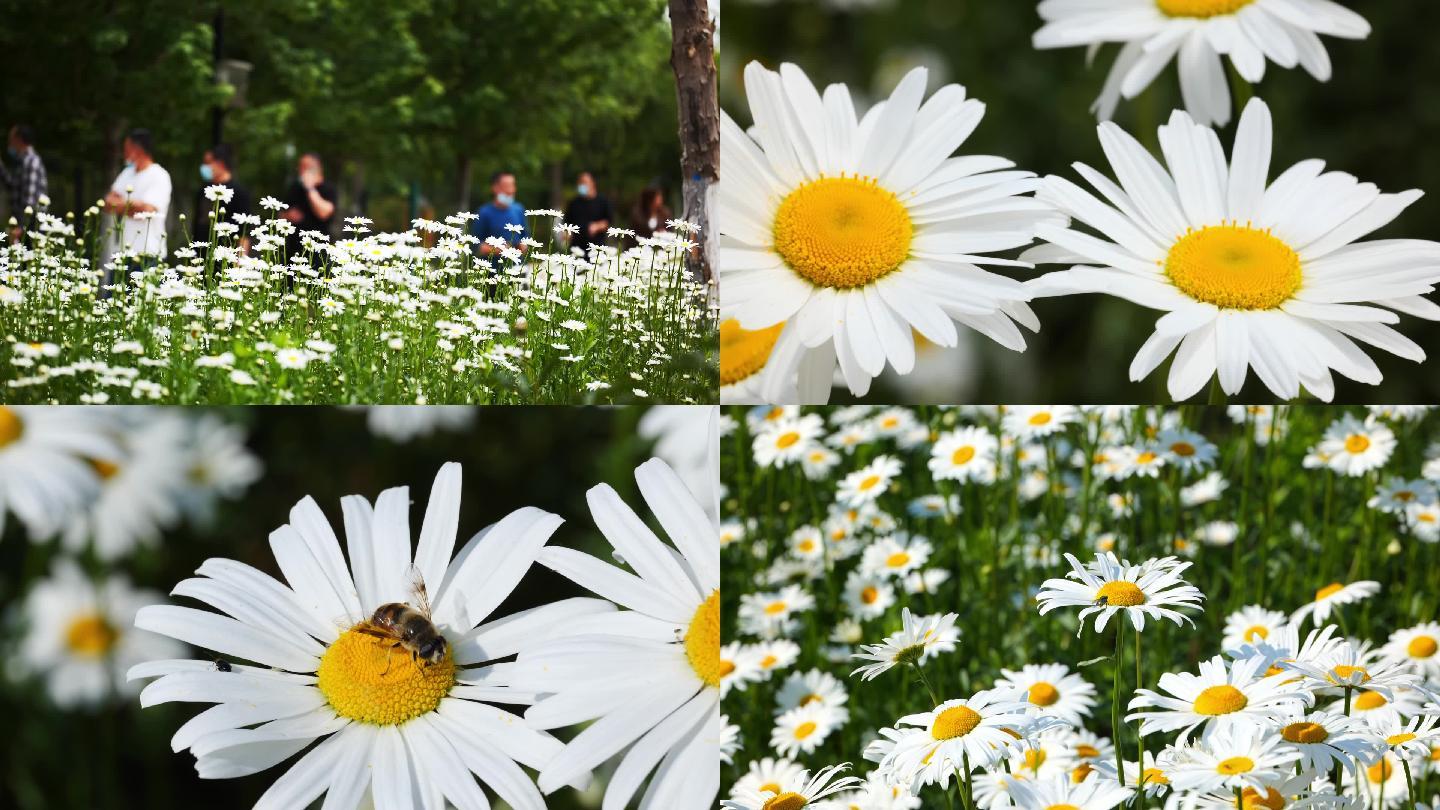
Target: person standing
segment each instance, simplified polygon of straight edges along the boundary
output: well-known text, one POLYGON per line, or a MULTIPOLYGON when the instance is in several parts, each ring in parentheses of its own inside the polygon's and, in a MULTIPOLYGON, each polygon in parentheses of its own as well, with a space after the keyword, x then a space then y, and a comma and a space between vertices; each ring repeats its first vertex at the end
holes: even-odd
MULTIPOLYGON (((252 197, 248 188, 236 181, 233 173, 234 151, 230 144, 220 143, 205 152, 200 167, 200 175, 204 185, 196 195, 195 216, 196 229, 195 238, 202 241, 210 239, 209 214, 214 211, 216 202, 206 190, 219 185, 229 192, 229 200, 220 202, 221 215, 218 222, 234 222, 234 215, 252 215, 252 197)), ((248 252, 248 236, 241 240, 240 248, 243 253, 248 252)))
POLYGON ((529 235, 524 206, 516 201, 517 185, 515 175, 511 172, 502 170, 492 175, 491 182, 492 200, 479 208, 471 225, 471 234, 480 240, 480 254, 484 256, 499 252, 499 248, 486 242, 491 237, 502 239, 512 246, 519 246, 523 251, 522 239, 529 235))
POLYGON ((672 212, 665 204, 662 190, 657 186, 649 186, 642 191, 630 216, 632 229, 639 238, 653 238, 656 233, 662 231, 666 226, 667 221, 673 218, 672 212))
POLYGON ((11 242, 18 242, 22 238, 24 230, 33 224, 33 213, 41 208, 41 198, 48 194, 48 178, 42 161, 34 147, 35 134, 29 125, 18 124, 11 127, 8 135, 7 150, 9 157, 19 163, 13 171, 0 163, 0 179, 10 190, 10 213, 18 224, 10 230, 11 242), (31 210, 30 216, 25 213, 27 208, 31 210))
MULTIPOLYGON (((103 201, 103 211, 108 215, 104 232, 107 257, 118 249, 141 258, 142 264, 151 263, 166 253, 166 226, 173 184, 168 172, 154 160, 153 136, 148 129, 134 129, 129 132, 121 144, 126 166, 115 179, 103 201)), ((107 270, 107 284, 111 281, 107 270)))
POLYGON ((287 238, 287 252, 291 259, 302 255, 303 247, 301 232, 316 231, 328 237, 332 235, 332 225, 336 213, 338 196, 334 185, 325 179, 323 165, 318 154, 310 152, 302 155, 297 164, 297 177, 288 192, 285 201, 289 207, 284 213, 285 218, 295 225, 296 231, 287 238))
POLYGON ((598 193, 593 173, 584 170, 577 177, 577 195, 567 206, 563 221, 579 229, 570 238, 570 246, 588 254, 590 245, 601 245, 605 243, 606 233, 614 219, 613 209, 608 199, 598 193))

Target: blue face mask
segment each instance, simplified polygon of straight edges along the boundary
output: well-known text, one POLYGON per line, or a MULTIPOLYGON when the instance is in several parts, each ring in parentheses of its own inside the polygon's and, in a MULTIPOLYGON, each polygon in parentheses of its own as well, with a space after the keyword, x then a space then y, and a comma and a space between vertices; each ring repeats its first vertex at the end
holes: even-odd
POLYGON ((496 196, 497 203, 501 206, 509 206, 514 204, 514 199, 513 195, 498 193, 496 196))
POLYGON ((581 183, 577 187, 577 191, 580 196, 588 196, 590 192, 589 185, 581 183))
POLYGON ((211 167, 208 163, 202 163, 200 166, 200 175, 203 180, 208 183, 213 180, 213 171, 211 167))
POLYGON ((134 161, 130 160, 126 160, 124 165, 126 169, 134 169, 136 165, 134 161))

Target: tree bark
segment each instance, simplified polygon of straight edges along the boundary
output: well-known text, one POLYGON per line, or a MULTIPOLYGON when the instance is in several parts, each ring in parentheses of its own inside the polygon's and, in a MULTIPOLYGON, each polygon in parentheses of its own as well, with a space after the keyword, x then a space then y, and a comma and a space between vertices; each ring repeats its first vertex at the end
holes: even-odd
POLYGON ((713 47, 714 25, 710 18, 708 0, 668 0, 673 35, 671 61, 676 78, 683 179, 683 218, 699 226, 700 249, 690 257, 691 271, 699 280, 710 281, 713 277, 718 242, 709 214, 712 195, 719 171, 719 115, 716 68, 713 47))

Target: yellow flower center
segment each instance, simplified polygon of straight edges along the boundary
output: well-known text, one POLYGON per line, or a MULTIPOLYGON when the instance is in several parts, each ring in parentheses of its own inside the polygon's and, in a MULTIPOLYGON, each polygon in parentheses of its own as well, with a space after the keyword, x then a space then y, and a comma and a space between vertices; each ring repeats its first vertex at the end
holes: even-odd
POLYGON ((886 562, 887 567, 898 568, 908 564, 911 558, 909 554, 905 552, 898 552, 887 557, 886 562))
POLYGON ((1370 782, 1374 784, 1378 784, 1386 781, 1391 778, 1393 771, 1393 767, 1391 766, 1387 757, 1367 769, 1367 776, 1370 782))
POLYGON ((1376 692, 1370 691, 1364 691, 1354 699, 1354 708, 1361 710, 1373 710, 1381 707, 1387 704, 1388 700, 1382 695, 1376 692))
POLYGON ((1285 799, 1274 787, 1266 787, 1266 795, 1262 797, 1254 788, 1247 787, 1242 792, 1241 803, 1244 810, 1259 810, 1263 808, 1267 810, 1282 810, 1285 805, 1285 799))
POLYGON ((70 652, 78 656, 97 658, 103 656, 109 652, 118 638, 118 632, 99 614, 88 614, 75 619, 69 625, 66 632, 66 645, 70 652))
POLYGON ((1281 734, 1286 741, 1293 743, 1314 744, 1323 743, 1329 736, 1328 732, 1322 725, 1312 722, 1296 722, 1287 725, 1282 729, 1281 734))
POLYGON ((975 448, 970 446, 965 446, 956 450, 952 455, 952 463, 955 465, 962 465, 968 463, 975 455, 975 448))
POLYGON ((1098 591, 1096 599, 1105 598, 1107 606, 1128 607, 1144 603, 1146 598, 1142 590, 1136 585, 1128 581, 1118 580, 1105 583, 1098 591))
POLYGON ((736 667, 733 661, 724 659, 721 659, 719 666, 719 671, 722 678, 731 674, 735 671, 736 667))
POLYGON ((1428 636, 1416 636, 1411 640, 1407 646, 1407 653, 1410 657, 1417 658, 1428 658, 1432 657, 1436 654, 1438 645, 1435 638, 1428 636))
POLYGON ((1047 755, 1044 750, 1034 749, 1027 749, 1024 754, 1024 767, 1037 773, 1039 769, 1047 759, 1047 755))
POLYGON ((1216 768, 1217 772, 1221 774, 1232 775, 1249 772, 1254 768, 1254 762, 1250 758, 1242 756, 1238 756, 1225 759, 1219 763, 1216 768))
POLYGON ((784 326, 783 322, 762 330, 752 331, 742 329, 737 320, 729 319, 722 322, 720 326, 720 385, 731 385, 742 381, 760 372, 764 367, 784 326))
MULTIPOLYGON (((1206 227, 1189 233, 1171 247, 1165 263, 1165 274, 1180 291, 1193 299, 1212 304, 1223 309, 1256 310, 1275 309, 1290 299, 1301 286, 1302 276, 1299 257, 1289 246, 1266 231, 1232 225, 1206 227)), ((1212 3, 1190 3, 1189 5, 1216 5, 1212 3)))
POLYGON ((19 439, 23 432, 23 425, 19 417, 10 407, 0 406, 0 449, 19 439))
POLYGON ((797 810, 806 806, 808 802, 802 795, 792 792, 784 792, 769 799, 762 805, 762 810, 797 810))
POLYGON ((954 706, 944 710, 934 720, 931 733, 933 738, 937 740, 948 740, 964 736, 975 729, 981 722, 982 718, 977 712, 965 706, 954 706))
POLYGON ((1343 590, 1343 585, 1337 581, 1317 590, 1315 597, 1315 601, 1319 602, 1343 590))
POLYGON ((1199 714, 1210 716, 1217 716, 1232 713, 1244 709, 1248 703, 1246 696, 1236 687, 1226 684, 1206 687, 1197 697, 1194 706, 1194 711, 1199 714))
POLYGON ((1053 804, 1048 806, 1045 810, 1080 810, 1076 805, 1061 803, 1059 804, 1053 804))
POLYGON ((879 599, 879 591, 873 586, 866 586, 860 593, 860 598, 863 603, 867 604, 873 604, 879 599))
POLYGON ((780 449, 785 449, 790 447, 797 443, 801 438, 799 432, 790 431, 780 436, 776 441, 776 446, 780 449))
POLYGON ((1244 632, 1243 637, 1245 641, 1249 642, 1258 638, 1262 640, 1268 638, 1269 632, 1268 628, 1260 625, 1253 625, 1244 632))
POLYGON ((1170 448, 1171 452, 1178 456, 1185 457, 1193 456, 1196 452, 1196 448, 1192 444, 1182 441, 1173 443, 1170 448))
POLYGON ((1054 704, 1059 698, 1058 690, 1052 685, 1046 682, 1037 682, 1031 686, 1028 692, 1028 699, 1031 704, 1041 706, 1049 706, 1054 704))
POLYGON ((1142 771, 1141 780, 1141 784, 1168 785, 1169 781, 1163 772, 1156 768, 1149 768, 1142 771))
POLYGON ((1223 15, 1232 14, 1250 4, 1254 0, 1155 0, 1161 12, 1171 17, 1185 17, 1206 18, 1223 15))
POLYGON ((1157 454, 1151 451, 1146 451, 1139 454, 1137 458, 1137 463, 1142 464, 1147 464, 1155 462, 1158 458, 1157 454))
POLYGON ((1072 770, 1070 775, 1072 784, 1080 784, 1094 771, 1093 767, 1087 763, 1082 763, 1072 770))
POLYGON ((781 786, 777 783, 766 783, 758 788, 758 792, 778 794, 782 792, 781 786))
POLYGON ((769 615, 777 615, 786 611, 787 607, 787 603, 783 601, 777 601, 771 603, 765 607, 765 613, 769 615))
POLYGON ((798 545, 799 550, 803 552, 809 552, 815 550, 815 542, 811 539, 807 538, 800 541, 798 545))
POLYGON ((774 221, 773 236, 775 249, 791 269, 817 286, 845 289, 863 287, 896 270, 908 257, 914 230, 908 211, 894 194, 878 185, 875 180, 856 177, 820 178, 799 186, 781 202, 774 221))
POLYGON ((93 469, 102 480, 108 480, 117 474, 120 469, 118 465, 102 460, 91 460, 90 463, 93 469))
POLYGON ((317 672, 318 687, 336 713, 357 721, 378 725, 398 725, 435 709, 455 684, 455 665, 447 644, 446 656, 438 664, 414 659, 408 651, 392 640, 360 631, 361 625, 357 625, 341 635, 325 652, 317 672))
POLYGON ((1075 751, 1077 756, 1083 759, 1099 758, 1100 752, 1096 747, 1086 744, 1081 744, 1076 747, 1075 751))
POLYGON ((720 636, 720 593, 717 589, 699 606, 693 616, 684 640, 686 655, 693 669, 705 684, 711 687, 718 687, 722 676, 719 658, 720 636))
POLYGON ((858 487, 859 491, 867 491, 879 484, 881 477, 877 475, 870 475, 861 481, 858 487))
POLYGON ((817 694, 812 693, 802 698, 798 705, 802 707, 815 703, 822 702, 823 699, 817 694))
POLYGON ((1362 453, 1370 447, 1371 442, 1367 436, 1360 434, 1352 434, 1346 438, 1344 445, 1346 451, 1352 454, 1357 454, 1362 453))
POLYGON ((1416 735, 1413 733, 1407 732, 1391 736, 1386 738, 1386 743, 1391 746, 1400 745, 1415 739, 1416 735))
POLYGON ((1355 675, 1360 675, 1359 683, 1364 683, 1370 679, 1368 672, 1364 667, 1354 666, 1341 664, 1335 666, 1332 670, 1333 676, 1330 680, 1337 683, 1347 682, 1355 675))
POLYGON ((760 660, 760 667, 763 669, 770 669, 778 663, 778 657, 768 654, 760 660))
POLYGON ((1052 419, 1052 415, 1048 412, 1042 411, 1034 414, 1027 420, 1030 425, 1039 427, 1048 424, 1052 419))
POLYGON ((812 721, 806 721, 795 728, 793 733, 796 740, 805 740, 815 732, 817 728, 817 724, 812 721))

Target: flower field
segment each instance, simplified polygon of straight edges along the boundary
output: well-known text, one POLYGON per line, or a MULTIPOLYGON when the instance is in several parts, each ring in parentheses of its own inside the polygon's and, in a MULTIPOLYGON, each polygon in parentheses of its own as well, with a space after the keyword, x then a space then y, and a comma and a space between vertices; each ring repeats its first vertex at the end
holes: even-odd
MULTIPOLYGON (((95 403, 563 403, 640 401, 701 402, 714 398, 716 326, 707 288, 691 280, 683 265, 693 227, 676 220, 671 231, 622 251, 610 247, 583 257, 564 252, 550 235, 566 227, 553 210, 528 212, 545 241, 526 239, 524 251, 505 246, 486 258, 476 258, 465 213, 438 221, 416 220, 404 233, 371 233, 364 218, 349 218, 342 240, 305 234, 301 256, 286 255, 285 239, 293 225, 273 215, 283 204, 266 199, 272 218, 217 219, 207 239, 174 250, 169 261, 150 265, 123 256, 102 265, 91 211, 83 224, 43 215, 38 230, 0 252, 0 374, 6 402, 95 403), (248 255, 237 249, 244 237, 254 246, 248 255)), ((611 244, 628 234, 615 231, 611 244)))
POLYGON ((722 430, 723 702, 722 793, 736 810, 939 808, 1043 810, 1369 808, 1434 808, 1440 791, 1440 554, 1440 416, 1428 408, 1029 406, 906 409, 860 407, 729 409, 722 430))

